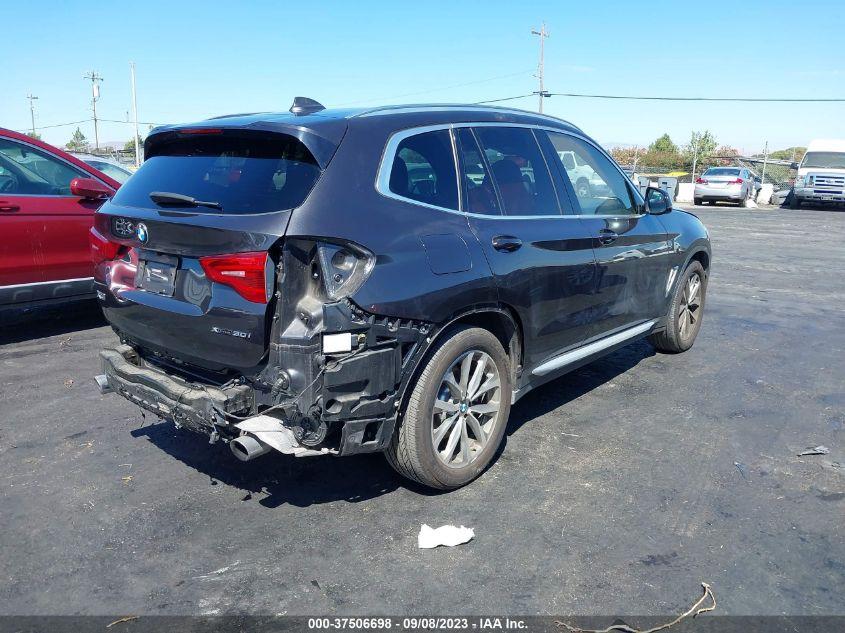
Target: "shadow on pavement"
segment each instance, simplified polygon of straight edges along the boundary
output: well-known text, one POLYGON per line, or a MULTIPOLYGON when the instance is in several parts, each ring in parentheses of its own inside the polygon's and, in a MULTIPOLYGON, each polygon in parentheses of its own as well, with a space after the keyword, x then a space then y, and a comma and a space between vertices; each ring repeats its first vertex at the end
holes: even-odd
POLYGON ((505 438, 515 433, 525 424, 562 406, 626 372, 647 358, 655 355, 654 348, 643 339, 620 349, 615 352, 548 383, 528 393, 512 407, 505 438))
POLYGON ((54 336, 72 332, 102 327, 107 324, 100 308, 94 299, 63 305, 24 309, 16 309, 6 308, 0 312, 0 345, 54 336))
MULTIPOLYGON (((444 494, 418 485, 406 480, 395 473, 380 453, 338 458, 328 456, 299 458, 271 454, 249 462, 240 462, 231 453, 227 445, 221 442, 210 446, 201 436, 185 430, 178 430, 171 422, 161 421, 132 431, 133 437, 144 437, 174 458, 210 477, 211 485, 225 484, 245 491, 244 500, 249 500, 254 495, 266 495, 257 501, 264 507, 275 508, 287 503, 299 507, 336 501, 357 502, 377 497, 403 487, 425 496, 444 494)), ((615 378, 655 353, 648 343, 640 341, 533 391, 513 407, 502 448, 497 455, 503 450, 509 436, 515 433, 525 424, 615 378)))

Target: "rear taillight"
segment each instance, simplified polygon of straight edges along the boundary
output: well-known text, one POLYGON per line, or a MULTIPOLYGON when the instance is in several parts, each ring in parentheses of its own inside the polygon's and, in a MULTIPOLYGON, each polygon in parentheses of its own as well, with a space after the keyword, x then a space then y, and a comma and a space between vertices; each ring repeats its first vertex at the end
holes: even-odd
POLYGON ((336 301, 354 294, 363 284, 369 276, 375 264, 375 258, 373 254, 359 246, 348 244, 318 243, 317 247, 319 263, 322 274, 324 288, 329 299, 336 301))
POLYGON ((269 257, 267 252, 247 252, 234 254, 209 256, 200 258, 200 263, 207 277, 213 281, 230 287, 247 300, 257 303, 268 303, 270 293, 267 270, 269 257))
POLYGON ((91 259, 94 264, 97 265, 105 261, 111 261, 124 254, 128 249, 128 247, 113 241, 101 234, 97 229, 92 227, 89 231, 89 242, 91 259))
POLYGON ((701 177, 698 177, 695 182, 698 184, 708 184, 708 180, 705 179, 701 177))
POLYGON ((728 180, 728 184, 741 184, 745 181, 741 178, 736 178, 736 179, 729 181, 728 180))

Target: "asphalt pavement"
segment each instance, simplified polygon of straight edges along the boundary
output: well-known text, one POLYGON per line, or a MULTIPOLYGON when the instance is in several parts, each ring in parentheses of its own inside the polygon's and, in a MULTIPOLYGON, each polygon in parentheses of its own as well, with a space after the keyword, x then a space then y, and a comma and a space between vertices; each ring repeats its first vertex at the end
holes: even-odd
POLYGON ((659 355, 641 341, 529 394, 513 408, 504 451, 485 475, 460 491, 435 494, 399 479, 379 455, 344 458, 267 456, 246 464, 235 460, 227 448, 158 421, 117 396, 100 396, 91 377, 98 372, 97 351, 116 340, 93 304, 38 316, 0 330, 0 614, 554 614, 667 613, 681 611, 700 595, 700 582, 711 584, 722 614, 845 614, 845 281, 845 211, 717 208, 696 210, 713 235, 713 263, 702 332, 693 350, 681 355, 659 355), (421 523, 466 525, 475 529, 475 540, 452 549, 418 550, 415 542, 421 523), (803 448, 828 446, 829 455, 798 457, 803 448))

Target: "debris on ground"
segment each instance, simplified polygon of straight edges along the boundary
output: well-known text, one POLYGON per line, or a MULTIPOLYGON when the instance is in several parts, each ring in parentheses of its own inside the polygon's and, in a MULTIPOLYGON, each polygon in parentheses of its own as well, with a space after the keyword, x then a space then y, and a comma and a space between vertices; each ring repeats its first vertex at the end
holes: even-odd
POLYGON ((688 617, 694 618, 703 613, 715 610, 717 603, 709 584, 702 582, 703 594, 689 609, 670 622, 648 629, 642 630, 631 627, 624 623, 618 624, 614 624, 604 629, 583 629, 573 626, 561 621, 556 621, 555 624, 559 627, 565 628, 572 633, 610 633, 614 631, 620 631, 624 633, 653 633, 670 628, 688 617), (701 606, 708 598, 713 603, 705 608, 701 606))
POLYGON ((747 474, 747 469, 746 465, 740 462, 734 462, 734 466, 736 467, 743 479, 747 480, 748 479, 747 474))
POLYGON ((137 620, 139 616, 126 616, 128 617, 123 617, 108 624, 105 628, 110 628, 115 625, 131 621, 137 620))
POLYGON ((73 386, 74 382, 74 380, 72 379, 68 379, 64 381, 64 387, 68 389, 73 386))
POLYGON ((128 475, 121 478, 124 483, 128 483, 132 481, 133 480, 133 476, 132 475, 128 475))
POLYGON ((422 523, 418 537, 418 548, 423 549, 435 548, 439 546, 444 546, 451 547, 468 542, 474 538, 474 530, 463 526, 457 527, 453 525, 445 525, 435 529, 422 523))
POLYGON ((826 455, 830 453, 830 449, 822 445, 818 445, 820 446, 806 448, 806 449, 798 454, 798 456, 826 455))

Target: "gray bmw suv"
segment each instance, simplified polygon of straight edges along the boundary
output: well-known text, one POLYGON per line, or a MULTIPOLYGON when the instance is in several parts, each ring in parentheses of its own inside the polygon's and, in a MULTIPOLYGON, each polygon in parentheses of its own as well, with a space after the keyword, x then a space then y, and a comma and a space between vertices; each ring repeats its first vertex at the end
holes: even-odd
POLYGON ((246 461, 267 453, 312 456, 384 451, 396 471, 428 486, 449 490, 472 481, 489 465, 501 442, 512 404, 533 388, 644 336, 663 352, 681 352, 692 346, 701 325, 710 261, 709 233, 695 216, 675 208, 661 190, 649 189, 644 199, 606 152, 580 129, 559 119, 511 109, 471 106, 406 106, 332 111, 311 100, 298 98, 289 112, 240 115, 154 129, 145 142, 146 163, 97 213, 91 237, 97 295, 121 343, 101 352, 100 391, 116 393, 176 425, 228 444, 235 456, 246 461), (576 190, 572 165, 589 165, 596 185, 576 190))

